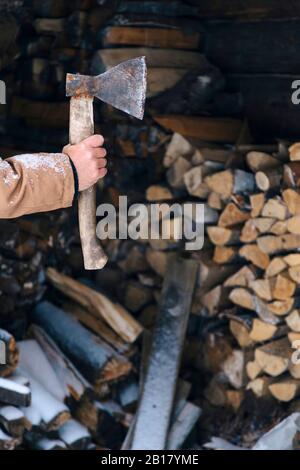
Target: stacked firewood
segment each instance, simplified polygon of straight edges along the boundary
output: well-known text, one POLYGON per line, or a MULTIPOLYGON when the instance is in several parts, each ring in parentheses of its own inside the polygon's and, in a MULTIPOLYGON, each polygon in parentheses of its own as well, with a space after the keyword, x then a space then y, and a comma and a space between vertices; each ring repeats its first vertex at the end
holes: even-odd
MULTIPOLYGON (((299 144, 293 144, 288 151, 285 145, 282 144, 270 154, 254 148, 245 154, 244 166, 240 169, 233 164, 231 168, 209 174, 200 182, 193 181, 195 187, 206 189, 208 196, 208 204, 218 211, 216 223, 207 228, 207 234, 214 247, 212 258, 212 268, 207 270, 210 276, 214 268, 216 272, 212 287, 199 299, 209 315, 220 314, 229 319, 230 329, 241 349, 235 348, 222 364, 222 368, 230 383, 235 389, 240 390, 245 387, 259 397, 271 395, 280 401, 289 402, 299 395, 299 365, 295 351, 300 330, 297 293, 299 288, 299 244, 300 240, 299 217, 299 194, 297 189, 299 185, 299 144)), ((188 172, 183 178, 188 181, 188 172)))

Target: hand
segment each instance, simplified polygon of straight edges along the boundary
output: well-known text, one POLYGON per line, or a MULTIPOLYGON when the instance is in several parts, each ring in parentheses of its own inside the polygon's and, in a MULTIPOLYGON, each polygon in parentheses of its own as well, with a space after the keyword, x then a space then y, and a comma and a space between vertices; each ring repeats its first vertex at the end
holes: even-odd
POLYGON ((94 135, 87 138, 78 144, 74 145, 69 144, 64 147, 63 151, 72 161, 77 171, 78 179, 79 191, 82 191, 94 185, 98 180, 106 175, 107 171, 106 167, 107 161, 105 158, 106 154, 106 150, 102 146, 104 142, 104 138, 100 135, 94 135))

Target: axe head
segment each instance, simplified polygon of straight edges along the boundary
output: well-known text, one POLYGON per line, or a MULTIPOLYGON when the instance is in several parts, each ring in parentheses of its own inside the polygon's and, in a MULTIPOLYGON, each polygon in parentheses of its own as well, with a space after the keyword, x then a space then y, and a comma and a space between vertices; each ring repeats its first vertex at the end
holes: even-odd
POLYGON ((147 75, 147 71, 145 57, 140 57, 120 63, 120 64, 97 76, 91 76, 76 74, 67 74, 66 83, 66 95, 74 97, 84 97, 82 96, 96 97, 102 101, 139 119, 143 119, 146 93, 147 75))

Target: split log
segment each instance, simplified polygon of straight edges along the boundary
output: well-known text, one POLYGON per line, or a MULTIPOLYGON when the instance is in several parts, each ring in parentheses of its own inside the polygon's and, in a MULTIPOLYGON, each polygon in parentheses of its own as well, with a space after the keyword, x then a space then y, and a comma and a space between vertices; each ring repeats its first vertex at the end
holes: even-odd
POLYGON ((187 319, 192 297, 196 275, 197 264, 191 260, 182 261, 174 259, 169 264, 163 288, 160 313, 156 325, 147 369, 144 382, 143 390, 138 410, 133 436, 131 450, 149 448, 164 449, 166 445, 167 434, 174 397, 182 346, 187 324, 187 319), (166 331, 169 331, 168 337, 172 338, 171 344, 165 343, 166 331), (153 418, 149 423, 148 414, 150 408, 153 418), (176 300, 174 304, 171 299, 176 291, 176 300), (180 280, 180 291, 175 287, 180 280), (160 373, 158 377, 157 373, 157 366, 158 362, 160 373), (176 313, 175 318, 173 310, 176 303, 176 313), (151 423, 153 423, 155 430, 152 429, 151 423), (166 387, 165 383, 166 379, 168 383, 166 387), (164 390, 164 395, 160 392, 164 390))
POLYGON ((121 338, 129 342, 134 342, 141 332, 142 328, 132 316, 120 305, 114 303, 102 294, 67 276, 58 272, 52 268, 47 268, 47 276, 54 286, 74 300, 78 302, 82 307, 87 308, 91 314, 98 318, 103 318, 116 333, 118 333, 121 338))
POLYGON ((255 184, 253 174, 240 170, 227 170, 215 173, 212 176, 208 176, 205 178, 205 182, 208 186, 210 190, 215 192, 221 194, 223 198, 230 198, 232 194, 246 194, 253 193, 255 184))
POLYGON ((184 176, 190 169, 191 167, 191 163, 183 157, 179 156, 167 172, 167 180, 169 184, 172 188, 178 189, 182 189, 185 187, 184 176))
POLYGON ((17 348, 15 340, 12 335, 8 332, 4 330, 0 329, 0 376, 5 377, 11 374, 18 364, 19 356, 19 352, 17 348))
POLYGON ((284 180, 287 186, 292 187, 298 187, 300 182, 300 166, 298 161, 295 161, 284 165, 284 180))
MULTIPOLYGON (((191 143, 180 134, 175 132, 172 136, 170 141, 167 147, 165 155, 163 161, 164 166, 167 168, 171 167, 178 157, 183 157, 189 161, 190 161, 195 150, 191 143)), ((202 160, 198 163, 203 163, 202 160)))
POLYGON ((228 380, 231 386, 237 389, 242 388, 245 384, 246 377, 245 374, 245 368, 247 360, 245 351, 240 350, 232 350, 232 354, 226 358, 222 365, 222 370, 224 374, 228 380))
POLYGON ((51 365, 43 351, 36 340, 26 340, 18 342, 18 346, 20 351, 20 362, 18 370, 27 377, 32 377, 39 382, 56 398, 61 401, 64 401, 65 397, 64 391, 51 365))
POLYGON ((256 194, 250 195, 251 213, 251 217, 254 218, 260 216, 265 203, 265 197, 264 193, 260 193, 256 194))
POLYGON ((253 341, 250 337, 250 329, 248 325, 237 317, 237 319, 235 319, 231 318, 229 322, 229 327, 231 332, 237 341, 240 347, 243 348, 247 348, 253 345, 253 341))
POLYGON ((187 402, 172 425, 169 432, 166 445, 166 449, 171 450, 176 450, 181 449, 185 442, 198 420, 201 415, 201 409, 197 406, 192 403, 187 402))
POLYGON ((283 272, 279 274, 274 278, 270 279, 270 284, 272 292, 272 295, 273 299, 280 300, 285 300, 293 296, 296 290, 296 283, 291 280, 286 272, 283 272))
POLYGON ((250 266, 244 266, 241 268, 235 273, 226 280, 224 284, 225 287, 248 287, 250 283, 256 279, 257 275, 257 274, 254 267, 250 266))
POLYGON ((249 218, 249 213, 245 212, 243 212, 233 203, 229 203, 225 208, 221 215, 220 214, 218 225, 221 227, 231 227, 242 223, 247 221, 249 218))
POLYGON ((229 306, 228 290, 221 285, 218 285, 209 291, 203 296, 202 303, 207 310, 210 315, 214 315, 225 308, 229 306))
POLYGON ((272 395, 278 400, 284 402, 288 402, 292 400, 299 395, 300 391, 300 381, 294 379, 288 378, 279 381, 269 386, 269 389, 272 395))
POLYGON ((284 271, 287 267, 287 265, 285 259, 280 257, 276 257, 271 260, 271 261, 265 272, 265 276, 268 278, 273 277, 284 271))
POLYGON ((14 450, 18 446, 21 444, 22 439, 18 437, 13 437, 7 434, 3 431, 0 428, 0 450, 14 450))
POLYGON ((282 192, 282 196, 284 201, 287 206, 288 210, 291 215, 300 215, 300 194, 293 189, 286 189, 282 192))
POLYGON ((42 385, 30 376, 30 382, 32 394, 32 398, 30 406, 21 408, 26 418, 32 426, 39 427, 48 431, 57 429, 68 420, 70 419, 70 412, 66 405, 61 401, 57 399, 42 385))
POLYGON ((300 314, 298 310, 293 310, 285 319, 286 322, 289 327, 292 331, 300 333, 300 314))
POLYGON ((274 291, 272 291, 271 281, 267 279, 257 279, 249 283, 249 287, 257 296, 266 301, 270 301, 272 300, 274 295, 274 291))
POLYGON ((299 161, 300 159, 300 148, 299 143, 296 143, 291 146, 290 146, 288 150, 289 150, 289 157, 291 161, 299 161))
POLYGON ((277 315, 284 315, 288 313, 292 307, 294 300, 290 300, 289 302, 281 302, 279 301, 271 303, 267 303, 250 293, 247 289, 243 288, 236 288, 231 291, 229 295, 229 299, 235 304, 249 310, 255 311, 262 320, 268 323, 276 325, 279 321, 277 315))
POLYGON ((90 311, 83 308, 74 302, 67 302, 63 305, 63 309, 71 314, 85 326, 95 333, 106 342, 116 349, 119 353, 124 354, 129 354, 133 351, 129 344, 124 341, 100 318, 96 318, 88 312, 90 311))
POLYGON ((8 404, 14 406, 23 406, 25 407, 30 405, 31 399, 31 393, 29 388, 25 386, 17 384, 11 380, 0 378, 0 402, 8 404))
POLYGON ((148 201, 153 202, 171 200, 174 198, 173 195, 168 187, 161 185, 152 185, 147 188, 146 195, 147 202, 148 201))
POLYGON ((70 361, 63 353, 54 342, 46 333, 44 330, 36 325, 31 325, 30 331, 35 339, 36 339, 43 350, 56 374, 64 391, 65 396, 69 397, 71 395, 75 400, 79 400, 83 395, 86 389, 91 388, 89 384, 70 361))
POLYGON ((274 218, 280 220, 284 220, 286 219, 288 215, 288 211, 286 205, 281 202, 280 200, 276 199, 269 199, 265 204, 262 210, 262 216, 274 218))
POLYGON ((244 245, 239 251, 239 255, 249 261, 255 266, 261 269, 266 270, 270 263, 270 259, 268 255, 265 251, 261 249, 259 242, 260 239, 257 240, 257 246, 256 244, 250 245, 244 245))
POLYGON ((247 375, 251 381, 255 380, 262 372, 262 368, 255 359, 254 361, 249 361, 246 365, 246 369, 247 375))
POLYGON ((255 227, 254 219, 250 218, 252 219, 247 220, 244 225, 241 232, 240 237, 240 241, 243 243, 250 243, 255 242, 259 234, 256 225, 255 227))
POLYGON ((212 226, 207 228, 207 232, 209 237, 211 241, 214 245, 222 246, 227 245, 234 245, 239 244, 240 240, 240 231, 218 226, 212 226))
POLYGON ((11 406, 0 406, 0 421, 1 425, 8 434, 13 437, 22 437, 24 433, 25 429, 30 430, 31 426, 29 422, 26 419, 23 412, 18 408, 11 406))
POLYGON ((95 336, 83 327, 68 314, 48 302, 43 302, 38 304, 33 314, 33 321, 44 329, 75 364, 82 373, 93 383, 97 383, 108 382, 126 376, 131 369, 131 364, 128 360, 121 356, 99 338, 95 336))
POLYGON ((246 390, 250 390, 254 393, 257 398, 267 397, 270 396, 270 392, 269 387, 272 383, 275 380, 271 377, 263 376, 250 381, 247 385, 246 390))
POLYGON ((268 323, 265 322, 259 319, 255 318, 256 319, 253 319, 252 327, 250 332, 249 335, 252 340, 256 342, 263 342, 272 339, 277 331, 278 331, 278 327, 275 325, 268 323))
POLYGON ((264 372, 273 377, 276 377, 280 375, 288 369, 289 361, 291 353, 291 350, 289 342, 286 338, 283 338, 267 344, 255 350, 255 359, 261 367, 264 372))
POLYGON ((214 252, 213 261, 218 264, 229 264, 234 263, 239 261, 239 251, 238 247, 237 247, 216 246, 214 252))

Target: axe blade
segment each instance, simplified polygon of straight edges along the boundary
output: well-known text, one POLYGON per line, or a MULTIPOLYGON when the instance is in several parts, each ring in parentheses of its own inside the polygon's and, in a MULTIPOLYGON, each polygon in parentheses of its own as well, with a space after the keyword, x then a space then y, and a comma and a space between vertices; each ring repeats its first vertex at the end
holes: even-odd
POLYGON ((121 63, 102 74, 94 77, 77 74, 67 74, 66 92, 67 96, 80 96, 84 95, 93 96, 110 105, 126 113, 139 119, 143 119, 145 103, 147 80, 147 71, 145 57, 139 57, 121 63))

